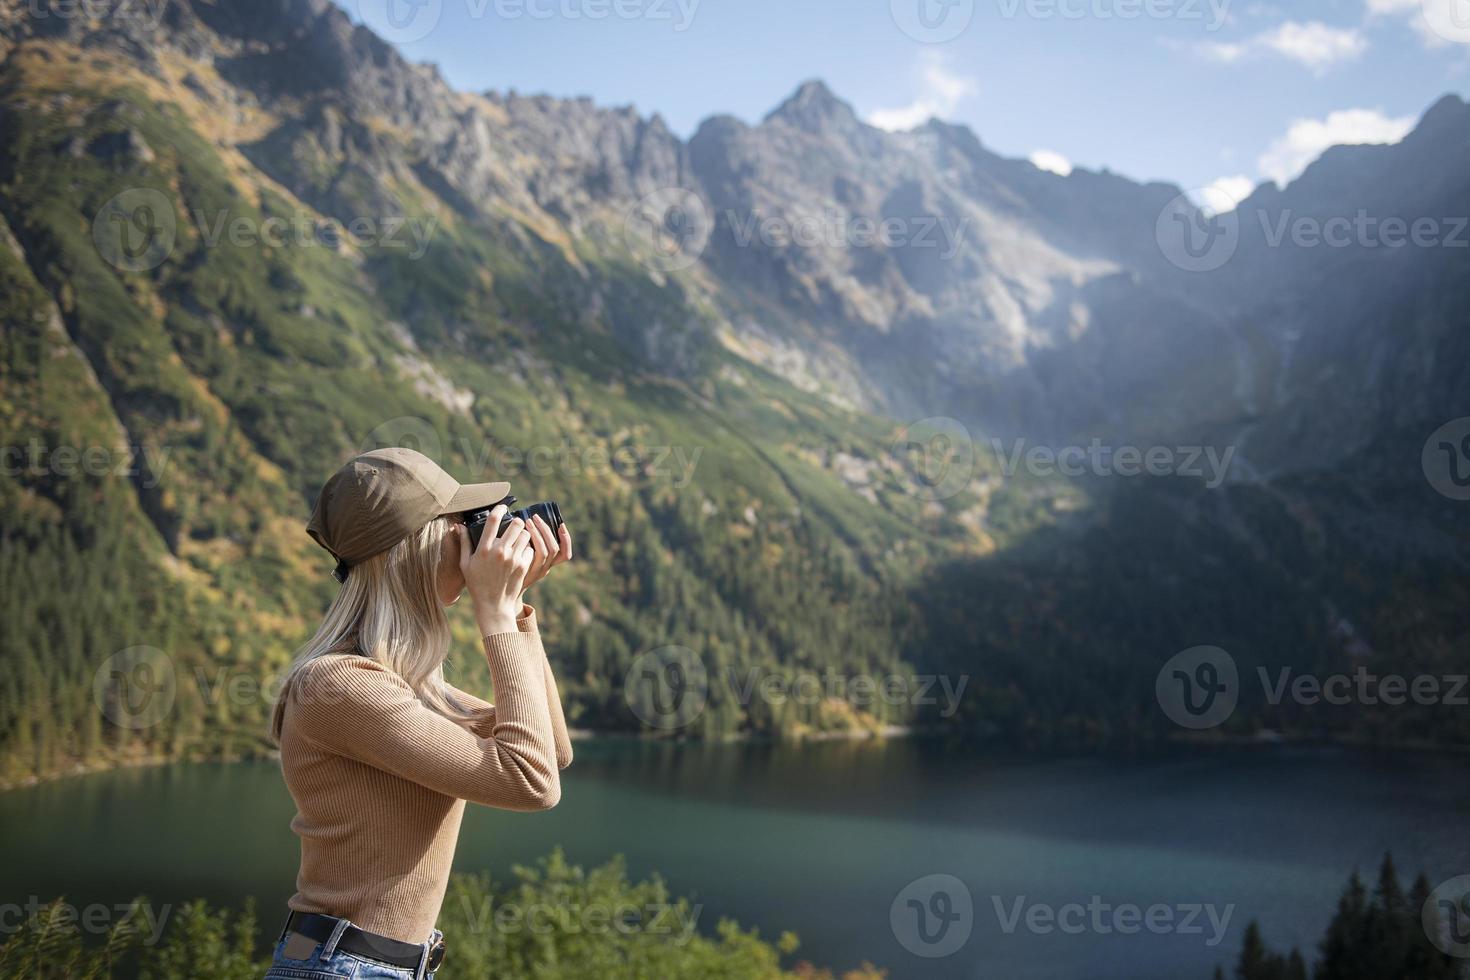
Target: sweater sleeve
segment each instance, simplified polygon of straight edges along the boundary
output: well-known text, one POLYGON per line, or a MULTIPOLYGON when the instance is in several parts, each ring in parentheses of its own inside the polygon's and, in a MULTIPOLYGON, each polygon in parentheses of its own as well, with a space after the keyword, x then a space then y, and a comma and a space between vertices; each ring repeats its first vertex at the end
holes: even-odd
POLYGON ((554 740, 556 762, 559 769, 565 769, 571 764, 573 756, 572 747, 565 721, 563 707, 552 669, 539 633, 534 608, 527 604, 523 608, 523 617, 517 621, 518 628, 532 636, 536 647, 540 650, 546 696, 554 740))
MULTIPOLYGON (((551 721, 557 768, 562 769, 569 767, 573 759, 573 751, 555 678, 540 636, 534 608, 526 603, 517 622, 518 630, 532 640, 540 656, 548 709, 551 721)), ((467 707, 477 712, 477 716, 469 725, 471 731, 481 735, 489 735, 496 722, 495 706, 460 689, 454 688, 454 692, 467 707)))
POLYGON ((404 679, 380 663, 361 656, 327 657, 309 666, 293 687, 286 721, 301 735, 335 753, 410 780, 442 794, 493 807, 526 811, 550 809, 560 800, 560 783, 541 662, 545 657, 532 640, 519 632, 485 637, 485 648, 499 704, 487 734, 478 734, 424 705, 404 679))

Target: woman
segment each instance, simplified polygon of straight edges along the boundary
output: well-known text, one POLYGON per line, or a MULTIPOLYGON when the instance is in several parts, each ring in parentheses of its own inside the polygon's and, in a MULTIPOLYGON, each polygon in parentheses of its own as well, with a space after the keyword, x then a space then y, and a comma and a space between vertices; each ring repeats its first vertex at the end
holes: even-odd
POLYGON ((396 447, 360 455, 332 476, 323 489, 307 532, 337 559, 341 587, 317 632, 291 665, 275 707, 271 732, 280 748, 283 774, 299 811, 291 826, 302 842, 296 894, 267 978, 430 978, 445 957, 443 937, 433 928, 446 888, 466 801, 524 812, 550 809, 560 798, 559 773, 572 759, 559 695, 524 591, 571 557, 571 537, 564 525, 556 535, 542 519, 512 520, 502 535, 491 537, 508 508, 496 505, 478 548, 472 548, 462 515, 508 499, 508 483, 461 485, 424 455, 396 447), (468 591, 483 640, 497 702, 494 706, 445 683, 442 666, 452 641, 444 609, 468 591))

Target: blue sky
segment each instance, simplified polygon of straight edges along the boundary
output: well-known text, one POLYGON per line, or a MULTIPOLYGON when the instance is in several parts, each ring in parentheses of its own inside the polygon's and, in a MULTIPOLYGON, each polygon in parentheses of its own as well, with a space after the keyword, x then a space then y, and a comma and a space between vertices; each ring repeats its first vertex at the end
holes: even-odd
POLYGON ((689 136, 704 117, 725 112, 755 123, 806 79, 820 77, 867 120, 903 129, 930 115, 969 125, 992 150, 1052 167, 1107 167, 1136 179, 1166 179, 1192 190, 1215 185, 1235 195, 1262 179, 1290 180, 1324 146, 1336 142, 1384 142, 1398 138, 1440 95, 1470 91, 1470 0, 1321 0, 1280 4, 1248 0, 337 0, 350 14, 393 41, 412 60, 435 62, 455 88, 590 96, 603 105, 634 104, 643 114, 659 113, 678 134, 689 136))

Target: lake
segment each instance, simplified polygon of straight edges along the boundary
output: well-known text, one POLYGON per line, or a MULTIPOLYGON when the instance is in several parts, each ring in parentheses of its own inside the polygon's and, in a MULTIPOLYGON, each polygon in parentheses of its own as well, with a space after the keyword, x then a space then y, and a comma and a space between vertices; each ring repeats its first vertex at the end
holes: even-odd
MULTIPOLYGON (((621 852, 635 877, 656 870, 699 905, 702 932, 729 915, 773 938, 786 928, 799 933, 803 957, 836 968, 872 961, 894 977, 1078 980, 1208 980, 1215 964, 1233 964, 1248 920, 1260 918, 1270 944, 1314 949, 1352 868, 1372 876, 1385 850, 1392 850, 1405 877, 1424 869, 1435 882, 1470 871, 1470 784, 1465 757, 1314 746, 1189 749, 1146 760, 1036 759, 911 740, 865 743, 682 745, 601 739, 578 743, 560 807, 548 814, 520 815, 470 808, 455 864, 499 876, 562 845, 572 861, 596 865, 621 852)), ((159 904, 198 896, 230 906, 253 894, 272 937, 293 884, 297 849, 288 825, 294 809, 273 762, 177 765, 86 776, 0 795, 0 901, 66 896, 74 905, 123 902, 141 892, 159 904)))

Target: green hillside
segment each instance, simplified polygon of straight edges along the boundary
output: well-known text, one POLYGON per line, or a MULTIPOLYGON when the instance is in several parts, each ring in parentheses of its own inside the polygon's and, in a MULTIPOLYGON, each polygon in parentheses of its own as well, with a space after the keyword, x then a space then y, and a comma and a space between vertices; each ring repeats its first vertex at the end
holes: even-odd
MULTIPOLYGON (((538 606, 574 727, 646 733, 627 700, 638 656, 673 645, 694 651, 711 679, 707 708, 678 732, 701 737, 867 732, 902 723, 1041 744, 1145 746, 1179 734, 1155 700, 1155 675, 1172 654, 1201 643, 1227 648, 1242 671, 1461 675, 1467 559, 1461 505, 1435 493, 1420 471, 1421 421, 1388 422, 1373 442, 1321 469, 1213 488, 1181 476, 1066 479, 1005 472, 987 443, 949 445, 967 479, 953 495, 929 492, 945 460, 924 458, 900 422, 840 406, 821 385, 761 368, 728 331, 731 295, 704 265, 663 272, 621 234, 626 214, 566 160, 539 158, 498 101, 467 95, 427 116, 499 120, 469 177, 505 192, 472 202, 447 182, 441 143, 417 139, 350 86, 303 93, 283 84, 272 100, 177 49, 27 38, 0 51, 0 439, 5 517, 0 553, 0 785, 131 760, 261 753, 272 679, 310 633, 331 595, 330 561, 302 531, 317 488, 347 457, 386 444, 407 444, 431 454, 462 480, 508 478, 522 502, 558 498, 574 530, 579 559, 532 599, 538 606), (930 681, 910 685, 911 698, 765 697, 759 683, 935 674, 965 693, 956 706, 933 701, 930 681), (585 212, 555 214, 525 202, 526 184, 563 181, 585 212)), ((1262 729, 1371 740, 1464 744, 1470 733, 1454 705, 1272 705, 1253 680, 1222 733, 1250 737, 1262 729)), ((488 686, 468 613, 457 612, 456 683, 488 686)), ((1188 401, 1197 372, 1169 375, 1168 365, 1140 373, 1188 401)), ((197 4, 210 18, 274 17, 241 5, 197 4)), ((425 83, 423 71, 395 61, 392 92, 425 83)), ((1436 329, 1462 308, 1462 293, 1445 293, 1436 329)), ((817 281, 772 280, 822 297, 817 281)), ((270 71, 245 53, 231 71, 270 71)))
MULTIPOLYGON (((464 480, 504 475, 522 500, 559 498, 575 530, 580 559, 536 602, 541 604, 574 726, 634 730, 621 679, 638 653, 676 643, 698 651, 714 679, 758 670, 905 673, 915 654, 915 615, 902 587, 939 555, 979 552, 1049 513, 1045 500, 1010 507, 1009 527, 980 532, 952 517, 982 502, 965 493, 937 512, 905 489, 916 479, 888 450, 896 425, 831 407, 692 335, 680 370, 671 373, 612 329, 627 313, 673 325, 701 317, 676 283, 655 284, 629 256, 574 268, 556 248, 507 240, 505 230, 457 219, 421 185, 397 187, 397 200, 423 206, 408 219, 438 224, 419 259, 390 241, 331 241, 327 231, 252 237, 269 217, 317 230, 330 222, 255 170, 238 151, 204 135, 197 100, 119 62, 58 43, 31 43, 7 59, 0 80, 0 210, 15 240, 0 255, 5 284, 3 425, 6 446, 33 447, 5 478, 4 601, 0 770, 9 782, 89 763, 162 755, 258 752, 269 693, 229 693, 218 680, 268 678, 306 637, 330 593, 329 561, 302 532, 316 486, 350 454, 385 443, 418 444, 464 480), (163 718, 136 728, 107 707, 127 686, 97 672, 110 656, 138 646, 164 651, 176 702, 163 718), (125 234, 107 225, 109 200, 146 191, 162 202, 153 232, 175 243, 155 268, 139 231, 140 262, 113 253, 125 234), (869 462, 868 486, 845 483, 833 461, 841 454, 869 462), (600 316, 577 305, 590 275, 612 300, 600 316), (108 455, 111 467, 68 465, 68 448, 108 455), (211 236, 239 221, 251 234, 211 236)), ((852 713, 817 704, 742 704, 717 682, 695 733, 717 735, 924 721, 903 705, 852 713)), ((455 659, 456 678, 485 682, 464 614, 465 656, 455 659)))

